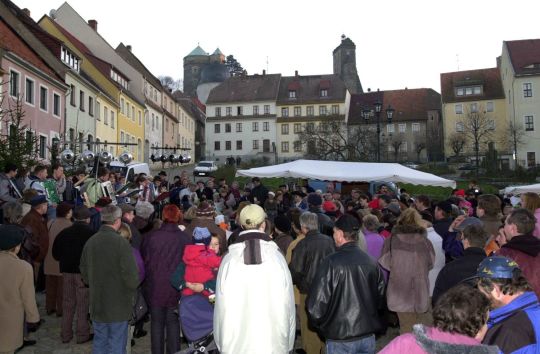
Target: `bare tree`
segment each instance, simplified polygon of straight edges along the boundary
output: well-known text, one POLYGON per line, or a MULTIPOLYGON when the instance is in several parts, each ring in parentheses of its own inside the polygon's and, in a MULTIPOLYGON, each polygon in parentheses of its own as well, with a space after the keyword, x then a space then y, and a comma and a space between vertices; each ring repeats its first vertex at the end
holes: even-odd
POLYGON ((485 110, 477 104, 472 104, 471 107, 466 108, 466 112, 465 116, 461 121, 463 128, 463 134, 468 141, 472 142, 473 150, 475 154, 476 173, 478 174, 479 164, 479 156, 482 145, 485 145, 493 139, 494 124, 494 120, 490 118, 485 110))
POLYGON ((506 147, 507 150, 512 151, 512 150, 517 159, 518 152, 518 148, 525 143, 525 130, 522 124, 516 122, 510 121, 507 126, 505 133, 501 135, 500 140, 501 145, 506 147))
POLYGON ((421 140, 417 142, 416 141, 415 150, 415 151, 417 155, 417 159, 418 163, 420 161, 420 157, 421 153, 425 148, 426 150, 426 144, 425 140, 421 140))
POLYGON ((392 151, 394 156, 394 161, 398 161, 399 153, 402 145, 404 144, 403 139, 396 135, 390 141, 390 146, 392 147, 392 151))
POLYGON ((466 144, 466 140, 463 134, 461 133, 455 132, 448 137, 448 142, 453 152, 456 157, 460 155, 460 154, 464 149, 466 144))
POLYGON ((159 76, 159 79, 163 87, 167 88, 173 92, 178 90, 182 90, 183 86, 183 80, 181 79, 176 79, 176 80, 170 76, 159 76))

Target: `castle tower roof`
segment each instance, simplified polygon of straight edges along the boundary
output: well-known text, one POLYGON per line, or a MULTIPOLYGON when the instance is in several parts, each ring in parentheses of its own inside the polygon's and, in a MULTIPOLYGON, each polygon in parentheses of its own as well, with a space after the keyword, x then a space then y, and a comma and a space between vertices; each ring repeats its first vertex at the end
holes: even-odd
POLYGON ((198 44, 197 47, 190 52, 187 56, 206 56, 209 54, 203 50, 198 44))
POLYGON ((212 55, 224 55, 219 48, 219 46, 213 53, 212 55))

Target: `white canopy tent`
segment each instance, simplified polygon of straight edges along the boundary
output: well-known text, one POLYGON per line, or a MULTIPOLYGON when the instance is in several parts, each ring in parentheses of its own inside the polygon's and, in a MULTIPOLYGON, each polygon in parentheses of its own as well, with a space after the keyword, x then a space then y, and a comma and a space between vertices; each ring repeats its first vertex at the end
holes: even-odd
POLYGON ((326 181, 351 182, 365 182, 378 181, 402 183, 408 183, 418 185, 425 185, 456 188, 456 181, 449 180, 427 173, 415 170, 396 163, 377 163, 304 160, 303 159, 281 164, 244 170, 238 170, 236 174, 238 176, 269 178, 277 177, 302 178, 326 181))
POLYGON ((540 194, 540 184, 533 184, 531 185, 509 186, 504 189, 504 193, 507 194, 511 193, 516 195, 528 192, 532 192, 540 194))

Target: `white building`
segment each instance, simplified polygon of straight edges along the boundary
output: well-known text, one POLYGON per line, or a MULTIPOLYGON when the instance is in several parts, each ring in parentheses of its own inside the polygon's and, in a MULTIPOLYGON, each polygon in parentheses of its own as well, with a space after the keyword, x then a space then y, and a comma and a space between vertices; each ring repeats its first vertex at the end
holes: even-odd
POLYGON ((276 151, 276 104, 279 88, 280 74, 240 76, 230 78, 212 90, 209 95, 206 105, 206 141, 205 158, 224 163, 227 157, 240 157, 242 161, 257 160, 265 159, 273 163, 276 151))

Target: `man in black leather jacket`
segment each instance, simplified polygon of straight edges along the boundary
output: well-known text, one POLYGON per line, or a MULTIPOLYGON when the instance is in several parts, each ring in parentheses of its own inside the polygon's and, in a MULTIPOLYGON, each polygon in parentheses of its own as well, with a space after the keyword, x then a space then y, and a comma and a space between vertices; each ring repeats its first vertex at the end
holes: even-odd
POLYGON ((300 300, 298 309, 299 313, 301 328, 301 337, 304 350, 308 353, 319 353, 323 347, 324 343, 315 332, 308 328, 308 320, 305 308, 305 302, 308 291, 317 271, 318 267, 325 257, 335 252, 334 241, 329 237, 320 233, 319 228, 318 216, 314 213, 306 212, 300 215, 300 225, 305 237, 297 245, 292 252, 291 261, 289 265, 293 282, 297 287, 300 293, 300 300))
POLYGON ((306 302, 306 307, 311 325, 326 339, 326 346, 327 354, 342 352, 367 353, 375 353, 375 333, 382 329, 382 323, 378 315, 378 310, 383 302, 385 285, 383 275, 375 262, 357 246, 359 223, 353 216, 345 214, 336 221, 333 236, 337 247, 337 251, 323 260, 319 267, 311 285, 306 302))

